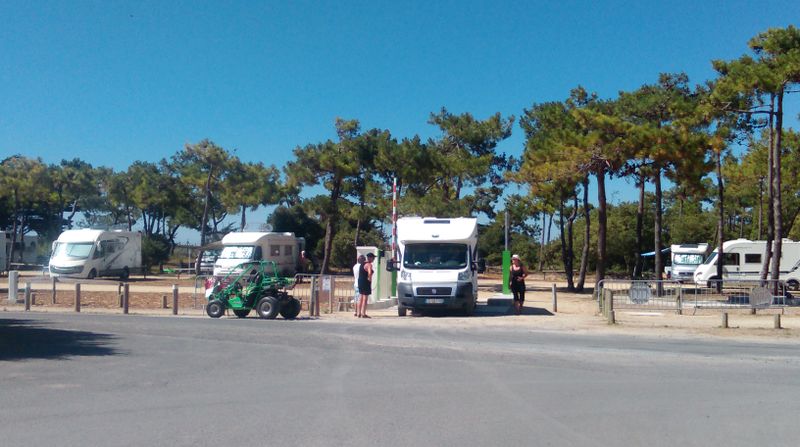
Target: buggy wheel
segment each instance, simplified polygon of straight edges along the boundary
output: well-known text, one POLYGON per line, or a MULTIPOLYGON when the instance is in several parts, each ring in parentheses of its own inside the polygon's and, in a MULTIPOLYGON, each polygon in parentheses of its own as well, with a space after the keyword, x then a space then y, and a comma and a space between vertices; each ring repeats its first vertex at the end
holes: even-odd
POLYGON ((245 308, 247 309, 234 309, 233 312, 238 318, 246 318, 249 314, 251 310, 250 308, 245 308))
POLYGON ((124 280, 128 279, 130 275, 130 271, 128 267, 126 266, 125 266, 120 274, 120 279, 124 280))
POLYGON ((274 319, 278 314, 281 306, 278 300, 274 297, 270 296, 267 296, 260 299, 257 304, 256 309, 257 312, 260 317, 266 319, 274 319))
POLYGON ((206 306, 206 311, 210 318, 220 318, 224 314, 225 310, 225 306, 223 302, 219 300, 210 300, 206 306))
POLYGON ((301 302, 295 298, 291 298, 281 306, 280 312, 281 316, 285 319, 292 319, 296 318, 299 314, 301 310, 301 302))
POLYGON ((398 304, 398 315, 399 317, 403 317, 407 315, 407 307, 404 306, 400 304, 398 304))

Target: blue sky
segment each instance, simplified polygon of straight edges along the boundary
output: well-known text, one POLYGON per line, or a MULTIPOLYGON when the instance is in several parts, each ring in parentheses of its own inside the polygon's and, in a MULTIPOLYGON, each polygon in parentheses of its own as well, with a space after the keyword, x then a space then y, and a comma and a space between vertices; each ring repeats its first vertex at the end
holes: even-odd
MULTIPOLYGON (((0 1, 0 157, 18 153, 56 163, 63 158, 79 157, 92 163, 123 170, 135 160, 157 161, 178 151, 186 144, 209 138, 246 160, 281 166, 291 159, 294 147, 335 137, 333 124, 336 117, 360 119, 363 128, 388 128, 397 138, 438 135, 426 119, 443 106, 455 113, 469 112, 482 119, 496 112, 517 117, 533 103, 565 98, 578 83, 606 98, 654 81, 660 72, 685 71, 694 84, 712 78, 711 59, 733 59, 746 52, 747 39, 768 28, 800 23, 800 8, 795 1, 455 1, 219 2, 23 1, 0 1)), ((520 155, 523 144, 522 133, 516 125, 514 135, 499 147, 505 154, 520 155)), ((797 127, 798 97, 788 99, 787 125, 797 127)), ((629 197, 624 183, 616 184, 618 199, 629 197)))

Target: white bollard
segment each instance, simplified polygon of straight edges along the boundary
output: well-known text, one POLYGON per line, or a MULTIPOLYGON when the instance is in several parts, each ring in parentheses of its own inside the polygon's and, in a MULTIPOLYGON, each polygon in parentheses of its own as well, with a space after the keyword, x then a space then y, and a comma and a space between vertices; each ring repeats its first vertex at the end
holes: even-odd
POLYGON ((19 271, 10 271, 8 279, 9 284, 8 291, 8 300, 9 304, 16 304, 17 300, 18 291, 19 271))

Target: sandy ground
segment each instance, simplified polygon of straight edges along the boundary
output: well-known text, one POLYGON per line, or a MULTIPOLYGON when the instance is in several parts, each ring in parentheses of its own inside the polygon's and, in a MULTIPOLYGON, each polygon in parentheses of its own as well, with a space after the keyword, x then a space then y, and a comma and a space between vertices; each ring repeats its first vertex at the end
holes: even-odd
MULTIPOLYGON (((420 325, 459 328, 479 327, 539 331, 564 331, 583 333, 645 335, 653 337, 682 337, 688 339, 699 337, 719 337, 768 342, 800 342, 800 308, 760 310, 754 316, 747 310, 727 310, 729 329, 720 328, 722 310, 707 310, 679 315, 672 311, 651 311, 617 310, 615 325, 610 325, 600 313, 593 295, 589 292, 579 294, 566 292, 566 284, 550 279, 529 280, 525 306, 522 315, 513 315, 509 312, 494 312, 489 315, 470 317, 446 316, 398 317, 396 307, 368 310, 371 320, 356 320, 351 310, 329 313, 327 305, 323 302, 320 320, 329 322, 358 321, 364 324, 397 325, 420 325), (553 312, 552 286, 555 282, 557 289, 557 312, 553 312), (782 329, 774 329, 774 316, 780 314, 782 329)), ((133 278, 130 283, 129 314, 139 314, 172 316, 172 284, 179 285, 178 316, 206 318, 203 308, 205 301, 202 292, 194 294, 194 278, 161 277, 147 279, 133 278), (162 308, 166 296, 167 308, 162 308)), ((31 308, 32 312, 74 312, 75 286, 73 281, 61 281, 57 284, 54 304, 51 279, 40 275, 25 274, 20 282, 30 281, 36 298, 31 308)), ((119 282, 111 280, 100 280, 81 284, 81 313, 122 313, 118 294, 119 282)), ((498 296, 501 280, 496 277, 485 277, 480 282, 479 303, 485 304, 488 299, 498 296)), ((23 311, 23 304, 9 304, 7 298, 7 278, 0 278, 0 311, 23 311)), ((305 306, 300 318, 309 318, 305 306)))

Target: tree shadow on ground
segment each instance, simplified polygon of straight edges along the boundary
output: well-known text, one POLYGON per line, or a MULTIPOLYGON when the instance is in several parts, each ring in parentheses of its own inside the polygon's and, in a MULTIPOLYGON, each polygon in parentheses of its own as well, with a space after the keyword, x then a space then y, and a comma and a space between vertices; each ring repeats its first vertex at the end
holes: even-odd
POLYGON ((65 330, 48 328, 45 323, 39 321, 24 319, 10 319, 0 318, 0 361, 8 361, 28 359, 62 359, 72 356, 105 356, 119 354, 111 345, 115 339, 113 335, 90 332, 65 330))

